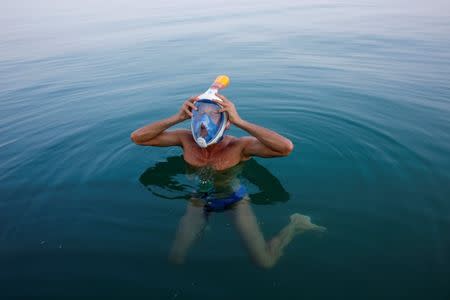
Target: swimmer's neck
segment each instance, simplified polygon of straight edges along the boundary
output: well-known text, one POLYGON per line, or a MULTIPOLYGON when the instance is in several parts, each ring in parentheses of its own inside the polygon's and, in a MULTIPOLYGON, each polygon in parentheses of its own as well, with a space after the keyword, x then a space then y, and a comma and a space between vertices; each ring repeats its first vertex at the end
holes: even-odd
POLYGON ((205 148, 203 148, 199 147, 200 152, 204 158, 210 158, 213 154, 218 152, 225 147, 226 147, 226 143, 224 142, 225 136, 224 139, 218 143, 213 144, 208 146, 205 148))
POLYGON ((200 148, 200 152, 204 158, 209 158, 221 148, 222 147, 218 144, 212 144, 205 148, 198 147, 200 148))
POLYGON ((221 144, 220 146, 220 143, 216 143, 214 144, 207 146, 209 147, 203 148, 201 149, 203 150, 210 153, 214 152, 216 149, 220 148, 221 144))

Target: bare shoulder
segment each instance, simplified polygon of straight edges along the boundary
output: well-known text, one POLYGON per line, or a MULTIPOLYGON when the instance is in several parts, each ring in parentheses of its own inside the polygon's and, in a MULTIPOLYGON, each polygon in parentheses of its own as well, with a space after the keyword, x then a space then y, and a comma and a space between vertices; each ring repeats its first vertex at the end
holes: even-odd
POLYGON ((186 129, 176 129, 178 130, 173 130, 181 137, 179 138, 183 138, 191 136, 191 131, 186 129))
POLYGON ((250 156, 244 155, 244 150, 247 145, 253 141, 254 137, 248 136, 241 137, 227 136, 228 138, 227 145, 226 147, 232 151, 232 152, 236 152, 236 155, 239 155, 241 161, 245 161, 251 158, 250 156))
POLYGON ((239 151, 241 151, 250 143, 256 138, 250 136, 238 137, 231 136, 227 136, 227 139, 225 140, 227 145, 227 148, 232 148, 239 149, 239 151))
POLYGON ((177 129, 176 132, 179 138, 182 143, 183 144, 192 140, 192 135, 190 130, 184 129, 177 129))
POLYGON ((227 146, 237 146, 241 144, 242 143, 242 139, 241 137, 237 137, 229 135, 225 135, 223 140, 227 146))
POLYGON ((236 139, 235 143, 239 144, 239 145, 244 147, 250 143, 257 141, 257 139, 255 137, 251 136, 243 136, 245 137, 234 138, 236 139))

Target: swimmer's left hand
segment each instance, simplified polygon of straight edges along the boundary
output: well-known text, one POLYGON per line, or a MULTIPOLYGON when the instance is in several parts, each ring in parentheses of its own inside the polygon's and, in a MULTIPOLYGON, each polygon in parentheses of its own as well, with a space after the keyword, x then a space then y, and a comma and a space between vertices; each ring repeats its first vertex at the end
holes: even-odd
POLYGON ((219 112, 227 112, 229 121, 233 124, 236 124, 242 121, 237 111, 235 106, 229 99, 224 96, 220 94, 215 95, 223 101, 216 100, 212 100, 214 101, 223 107, 219 112))

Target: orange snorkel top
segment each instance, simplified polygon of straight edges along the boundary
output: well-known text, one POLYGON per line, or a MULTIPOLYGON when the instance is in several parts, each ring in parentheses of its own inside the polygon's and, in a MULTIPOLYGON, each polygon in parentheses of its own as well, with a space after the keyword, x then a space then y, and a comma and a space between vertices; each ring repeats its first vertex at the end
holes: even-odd
POLYGON ((219 89, 223 89, 227 87, 229 84, 230 80, 228 76, 224 75, 219 75, 215 80, 211 87, 219 89))

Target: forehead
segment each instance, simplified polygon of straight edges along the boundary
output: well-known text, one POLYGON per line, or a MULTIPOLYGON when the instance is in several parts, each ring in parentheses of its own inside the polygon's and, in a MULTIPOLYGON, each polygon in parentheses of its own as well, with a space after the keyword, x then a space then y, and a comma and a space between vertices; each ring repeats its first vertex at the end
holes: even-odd
POLYGON ((218 104, 205 102, 201 101, 199 101, 196 103, 196 107, 197 105, 199 111, 204 112, 209 112, 216 111, 221 108, 218 104))

